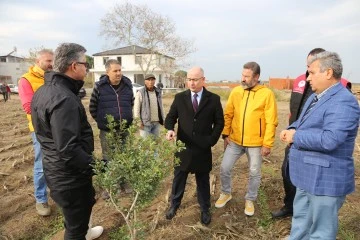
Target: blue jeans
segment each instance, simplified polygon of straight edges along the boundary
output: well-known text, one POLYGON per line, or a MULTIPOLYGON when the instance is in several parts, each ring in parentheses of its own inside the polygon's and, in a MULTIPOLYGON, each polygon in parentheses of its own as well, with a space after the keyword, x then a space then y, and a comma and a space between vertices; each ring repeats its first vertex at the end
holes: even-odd
POLYGON ((32 132, 31 135, 32 138, 35 157, 34 162, 34 174, 33 179, 34 177, 34 182, 35 198, 37 203, 44 203, 48 202, 47 193, 46 188, 47 190, 47 187, 45 177, 43 172, 43 168, 42 159, 43 158, 41 150, 41 146, 36 137, 35 132, 32 132))
POLYGON ((245 153, 246 153, 248 159, 249 167, 249 178, 247 194, 246 193, 245 199, 249 200, 254 201, 256 200, 261 180, 261 168, 262 160, 261 151, 261 147, 245 147, 237 144, 233 142, 230 142, 227 147, 224 154, 223 159, 221 166, 220 172, 221 182, 221 189, 223 193, 227 194, 231 194, 231 172, 234 165, 239 158, 245 153))
POLYGON ((294 201, 293 212, 292 225, 291 229, 290 240, 312 240, 316 239, 327 240, 335 240, 338 229, 338 212, 344 202, 346 196, 333 197, 329 196, 321 196, 313 195, 301 189, 297 188, 294 201))
POLYGON ((151 124, 146 126, 141 130, 140 129, 140 134, 142 137, 146 137, 150 135, 157 137, 159 136, 160 130, 160 123, 158 122, 151 122, 151 124))

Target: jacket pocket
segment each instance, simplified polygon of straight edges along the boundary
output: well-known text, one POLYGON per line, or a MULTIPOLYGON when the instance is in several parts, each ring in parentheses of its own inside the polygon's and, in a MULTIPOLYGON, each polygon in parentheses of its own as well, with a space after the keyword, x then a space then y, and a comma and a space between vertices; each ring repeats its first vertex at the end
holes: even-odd
POLYGON ((330 161, 325 159, 314 158, 308 157, 304 157, 303 162, 309 164, 316 165, 328 168, 329 166, 330 168, 330 161))

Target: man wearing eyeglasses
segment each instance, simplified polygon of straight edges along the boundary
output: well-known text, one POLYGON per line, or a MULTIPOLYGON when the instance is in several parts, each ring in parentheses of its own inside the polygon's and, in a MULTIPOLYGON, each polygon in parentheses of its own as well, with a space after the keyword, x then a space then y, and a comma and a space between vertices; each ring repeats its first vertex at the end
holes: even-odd
POLYGON ((87 120, 86 112, 77 94, 84 83, 84 79, 87 73, 87 69, 84 63, 86 59, 85 54, 86 50, 83 46, 73 43, 63 43, 55 50, 54 65, 54 71, 45 73, 45 84, 35 92, 31 106, 32 122, 44 156, 43 160, 45 176, 49 187, 51 197, 60 207, 64 216, 65 234, 63 239, 97 239, 102 233, 104 229, 100 226, 89 228, 92 208, 95 203, 95 191, 92 184, 93 168, 92 170, 94 144, 93 133, 90 125, 87 120))
POLYGON ((51 214, 51 210, 48 204, 47 188, 46 181, 44 176, 42 160, 43 156, 42 157, 41 147, 35 135, 34 128, 32 124, 31 115, 31 104, 34 93, 44 84, 44 75, 45 71, 52 70, 53 60, 53 51, 46 49, 41 50, 36 53, 35 65, 29 68, 29 71, 23 75, 20 79, 18 84, 19 94, 23 109, 26 112, 28 121, 28 126, 31 133, 33 144, 35 158, 34 159, 34 178, 34 192, 36 203, 36 207, 37 213, 41 216, 47 216, 51 214))
POLYGON ((264 86, 259 84, 260 70, 260 66, 255 62, 249 62, 243 65, 241 86, 234 88, 229 96, 224 115, 225 125, 223 132, 224 144, 224 155, 220 170, 221 184, 221 193, 219 199, 215 202, 215 207, 220 208, 225 206, 228 201, 232 199, 231 190, 231 172, 235 163, 243 154, 247 154, 249 169, 249 176, 248 189, 245 198, 245 206, 244 213, 248 216, 253 216, 255 211, 254 202, 257 198, 258 191, 261 181, 261 171, 262 157, 270 155, 270 150, 274 143, 275 131, 278 123, 277 114, 277 107, 274 94, 271 90, 264 86))
POLYGON ((174 140, 176 137, 174 130, 175 125, 178 121, 177 139, 185 143, 186 149, 177 154, 180 159, 180 165, 174 168, 174 177, 172 186, 171 205, 166 214, 166 218, 169 220, 175 216, 181 202, 185 189, 187 178, 189 173, 195 173, 197 188, 197 196, 201 212, 201 223, 207 225, 211 222, 210 207, 210 194, 209 173, 212 168, 212 156, 211 147, 217 143, 224 125, 223 111, 219 96, 210 92, 204 87, 205 83, 204 70, 199 67, 194 67, 187 73, 187 84, 189 89, 176 95, 169 112, 165 120, 165 127, 168 131, 166 135, 166 140, 174 140))

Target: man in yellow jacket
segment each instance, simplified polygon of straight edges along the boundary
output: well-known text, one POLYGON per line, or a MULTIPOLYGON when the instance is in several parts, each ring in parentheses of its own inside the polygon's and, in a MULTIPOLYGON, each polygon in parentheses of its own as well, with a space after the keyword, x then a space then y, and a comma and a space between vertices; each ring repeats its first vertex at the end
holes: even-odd
POLYGON ((274 142, 276 127, 278 123, 277 114, 277 107, 274 94, 271 90, 264 86, 259 84, 260 70, 260 66, 255 62, 248 62, 243 67, 241 85, 233 89, 229 97, 224 114, 225 125, 222 133, 224 140, 224 148, 225 150, 220 172, 221 180, 221 193, 219 199, 215 202, 215 207, 220 208, 224 206, 232 198, 231 193, 231 171, 235 163, 244 153, 247 155, 249 166, 249 176, 248 189, 245 198, 245 214, 249 216, 253 215, 255 211, 253 202, 256 200, 261 180, 261 170, 262 156, 267 156, 269 155, 274 142))
POLYGON ((47 186, 43 171, 41 146, 36 137, 32 123, 31 114, 31 104, 34 93, 44 84, 44 71, 52 70, 53 58, 53 52, 47 49, 43 49, 38 52, 36 57, 35 66, 30 67, 28 72, 21 77, 19 81, 19 94, 20 98, 23 108, 27 115, 28 123, 29 128, 33 142, 34 152, 35 157, 34 160, 34 192, 36 203, 36 209, 38 214, 42 216, 47 216, 51 214, 51 210, 48 204, 47 186))

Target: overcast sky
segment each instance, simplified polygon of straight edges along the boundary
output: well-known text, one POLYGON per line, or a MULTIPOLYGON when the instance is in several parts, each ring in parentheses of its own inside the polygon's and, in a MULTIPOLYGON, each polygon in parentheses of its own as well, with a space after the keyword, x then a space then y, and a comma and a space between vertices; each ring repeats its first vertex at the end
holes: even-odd
MULTIPOLYGON (((277 0, 257 0, 247 1, 223 0, 219 1, 207 0, 132 0, 131 3, 146 4, 154 11, 170 17, 176 24, 178 34, 184 38, 193 40, 197 51, 188 58, 189 65, 198 65, 204 68, 207 79, 211 81, 226 80, 234 81, 240 78, 243 64, 249 61, 257 61, 261 67, 261 79, 266 80, 270 77, 296 77, 306 71, 305 59, 309 51, 316 47, 321 47, 338 53, 342 59, 344 68, 343 76, 353 82, 360 82, 360 63, 358 65, 360 49, 360 0, 305 0, 299 1, 277 0)), ((124 46, 116 46, 99 35, 100 29, 100 19, 116 4, 123 1, 105 0, 64 0, 60 1, 50 0, 45 1, 25 0, 0 0, 0 55, 10 53, 16 45, 18 56, 26 56, 30 48, 43 46, 54 49, 62 42, 76 42, 86 47, 89 55, 106 50, 124 46)))

